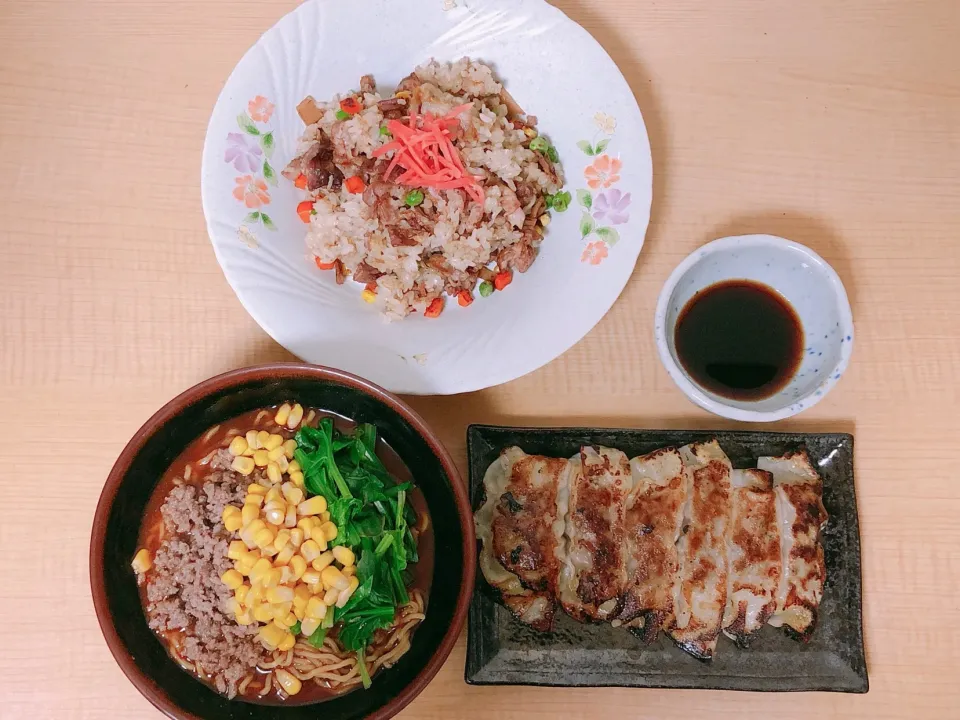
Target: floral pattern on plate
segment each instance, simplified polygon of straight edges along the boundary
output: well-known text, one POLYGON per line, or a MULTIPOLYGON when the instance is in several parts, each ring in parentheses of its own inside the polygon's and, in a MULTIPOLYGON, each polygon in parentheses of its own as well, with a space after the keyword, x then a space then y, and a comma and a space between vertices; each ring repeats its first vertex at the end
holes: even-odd
POLYGON ((632 200, 630 191, 625 193, 615 186, 620 182, 623 163, 621 159, 606 152, 614 137, 616 129, 616 118, 603 112, 597 112, 593 118, 598 131, 591 140, 580 140, 576 146, 586 155, 595 159, 584 168, 584 177, 587 187, 576 190, 577 202, 583 210, 579 226, 582 239, 588 242, 581 256, 581 262, 598 265, 608 256, 610 248, 620 240, 620 234, 614 226, 628 224, 630 217, 629 208, 632 200))
POLYGON ((234 180, 233 197, 251 211, 243 219, 238 229, 238 237, 251 248, 257 248, 256 236, 251 227, 261 225, 271 231, 277 230, 271 217, 262 209, 272 202, 268 185, 274 186, 278 184, 276 172, 269 161, 273 154, 275 146, 274 133, 267 127, 260 128, 258 124, 266 126, 273 114, 275 107, 267 98, 258 95, 247 103, 247 110, 237 115, 237 124, 242 132, 227 133, 227 144, 224 154, 224 162, 232 165, 239 174, 234 180))

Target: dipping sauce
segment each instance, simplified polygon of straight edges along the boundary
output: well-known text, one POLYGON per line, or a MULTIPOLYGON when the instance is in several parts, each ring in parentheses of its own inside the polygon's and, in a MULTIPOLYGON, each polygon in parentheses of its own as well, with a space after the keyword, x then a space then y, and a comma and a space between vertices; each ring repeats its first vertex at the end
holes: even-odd
POLYGON ((787 301, 771 287, 754 281, 738 279, 716 283, 696 293, 683 308, 677 320, 674 339, 677 355, 682 366, 695 382, 710 391, 726 398, 738 400, 759 400, 772 396, 786 386, 799 367, 804 343, 803 329, 797 314, 787 301))

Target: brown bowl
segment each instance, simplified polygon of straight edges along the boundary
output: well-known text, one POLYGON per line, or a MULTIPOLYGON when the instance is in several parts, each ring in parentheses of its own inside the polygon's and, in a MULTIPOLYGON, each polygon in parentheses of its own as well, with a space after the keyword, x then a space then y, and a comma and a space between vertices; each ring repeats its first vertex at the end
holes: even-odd
POLYGON ((472 515, 466 489, 448 452, 421 418, 401 400, 372 383, 339 370, 303 364, 286 363, 258 366, 229 372, 203 382, 176 397, 150 418, 127 444, 107 478, 94 518, 90 552, 91 587, 97 616, 107 644, 124 673, 150 702, 171 718, 192 719, 219 717, 296 720, 363 718, 392 718, 430 682, 450 653, 463 624, 473 588, 476 551, 472 515), (130 561, 134 555, 141 521, 152 490, 178 454, 209 427, 258 407, 281 403, 291 398, 363 422, 371 422, 410 469, 427 502, 434 529, 436 558, 426 617, 414 634, 411 648, 393 668, 378 672, 370 690, 355 690, 316 704, 269 706, 227 699, 199 681, 173 661, 146 623, 130 561))

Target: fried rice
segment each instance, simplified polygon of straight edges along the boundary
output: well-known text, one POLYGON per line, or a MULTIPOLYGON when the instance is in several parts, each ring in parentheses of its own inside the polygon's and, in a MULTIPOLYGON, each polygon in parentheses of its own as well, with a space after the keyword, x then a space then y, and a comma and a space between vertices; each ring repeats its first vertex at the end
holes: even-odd
POLYGON ((555 150, 538 135, 535 117, 523 113, 485 64, 465 58, 450 64, 429 61, 403 79, 393 94, 383 97, 377 92, 372 76, 361 77, 359 91, 336 97, 324 104, 308 98, 297 108, 307 125, 294 158, 282 173, 306 191, 313 208, 300 216, 310 221, 305 244, 319 267, 334 270, 338 284, 349 278, 366 286, 363 298, 378 303, 387 319, 400 319, 414 311, 436 316, 445 296, 455 296, 461 305, 469 305, 476 294, 489 295, 494 286, 499 290, 513 277, 513 272, 525 273, 536 259, 552 199, 564 185, 555 150), (397 183, 397 174, 385 175, 394 153, 374 153, 393 139, 386 129, 392 120, 411 123, 444 116, 465 105, 451 125, 450 138, 465 171, 482 191, 483 204, 462 188, 444 189, 397 183))

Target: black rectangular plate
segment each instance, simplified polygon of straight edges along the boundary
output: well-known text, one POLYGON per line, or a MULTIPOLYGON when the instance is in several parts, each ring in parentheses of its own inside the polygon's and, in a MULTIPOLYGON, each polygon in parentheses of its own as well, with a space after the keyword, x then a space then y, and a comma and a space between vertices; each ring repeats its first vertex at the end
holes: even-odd
POLYGON ((520 622, 499 604, 477 568, 477 586, 469 610, 465 682, 482 685, 594 686, 719 689, 757 691, 827 691, 865 693, 869 689, 862 632, 860 546, 853 469, 853 438, 850 434, 725 431, 709 432, 579 428, 520 428, 472 425, 467 431, 470 491, 475 511, 482 504, 484 472, 505 447, 516 445, 528 453, 560 457, 572 457, 584 443, 621 449, 631 458, 667 446, 679 446, 716 437, 736 468, 754 467, 759 456, 775 456, 804 445, 824 480, 823 501, 830 518, 822 538, 828 572, 817 627, 809 641, 801 644, 776 628, 765 626, 748 649, 740 649, 722 634, 713 661, 702 663, 680 650, 663 634, 649 646, 626 631, 606 624, 580 624, 559 612, 554 632, 540 633, 520 622))

